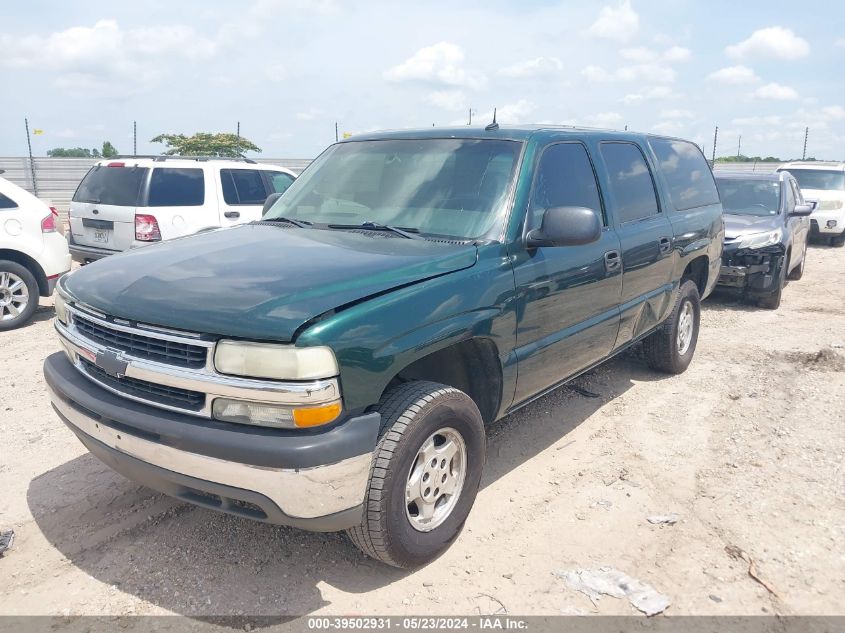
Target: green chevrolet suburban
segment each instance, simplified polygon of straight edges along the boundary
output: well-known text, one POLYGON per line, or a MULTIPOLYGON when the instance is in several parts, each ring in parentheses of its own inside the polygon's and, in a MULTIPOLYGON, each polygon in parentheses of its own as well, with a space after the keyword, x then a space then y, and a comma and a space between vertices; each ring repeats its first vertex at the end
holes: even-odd
POLYGON ((718 280, 723 236, 722 208, 711 171, 699 148, 684 140, 639 134, 558 127, 491 127, 428 130, 365 134, 330 146, 253 224, 186 237, 98 261, 61 278, 55 325, 64 351, 48 357, 43 370, 55 412, 93 454, 125 476, 188 502, 257 520, 317 531, 346 530, 360 550, 392 566, 411 567, 430 561, 456 540, 474 502, 485 462, 485 427, 641 340, 651 368, 677 374, 688 367, 696 347, 701 302, 718 280))

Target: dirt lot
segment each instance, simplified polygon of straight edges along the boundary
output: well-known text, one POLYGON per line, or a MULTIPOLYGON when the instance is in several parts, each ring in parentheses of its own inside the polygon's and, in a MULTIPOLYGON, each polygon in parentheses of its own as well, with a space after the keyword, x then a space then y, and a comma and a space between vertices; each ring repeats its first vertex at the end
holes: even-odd
POLYGON ((612 566, 650 584, 670 598, 669 614, 845 614, 845 330, 845 249, 812 248, 804 280, 789 284, 779 311, 758 310, 719 295, 706 301, 696 359, 684 376, 664 377, 647 370, 634 352, 612 361, 575 384, 601 396, 593 399, 565 387, 490 428, 487 470, 477 502, 461 537, 443 557, 412 574, 381 566, 358 553, 342 534, 313 534, 255 523, 182 504, 127 481, 91 457, 51 411, 42 383, 41 362, 58 347, 52 333, 50 302, 44 301, 32 326, 0 336, 0 428, 0 527, 17 531, 15 546, 0 562, 0 614, 350 614, 488 614, 504 608, 511 614, 633 613, 628 601, 605 597, 596 603, 569 588, 553 571, 612 566), (738 546, 754 560, 757 574, 777 595, 749 576, 747 562, 729 557, 726 546, 738 546), (678 513, 676 525, 651 525, 646 518, 653 514, 678 513))

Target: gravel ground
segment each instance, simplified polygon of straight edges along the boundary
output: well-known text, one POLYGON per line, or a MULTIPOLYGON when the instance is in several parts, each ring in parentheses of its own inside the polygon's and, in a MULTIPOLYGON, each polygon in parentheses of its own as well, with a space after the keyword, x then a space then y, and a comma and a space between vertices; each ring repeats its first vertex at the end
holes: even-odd
POLYGON ((342 534, 314 534, 256 523, 183 504, 123 479, 91 457, 51 411, 42 382, 41 361, 58 348, 51 326, 52 302, 43 300, 34 323, 21 330, 0 334, 0 416, 3 438, 0 465, 0 527, 16 530, 15 547, 0 559, 0 614, 490 614, 635 614, 628 601, 606 597, 595 602, 570 588, 555 572, 611 566, 655 587, 671 601, 667 614, 845 614, 845 431, 845 249, 811 248, 804 280, 790 283, 779 311, 760 310, 719 295, 706 301, 696 357, 687 373, 671 378, 648 371, 634 349, 574 383, 599 395, 597 399, 564 387, 490 428, 487 469, 475 507, 460 538, 442 558, 413 573, 388 568, 362 556, 342 534), (675 525, 651 525, 649 515, 677 513, 675 525), (750 576, 748 560, 752 560, 759 582, 750 576))

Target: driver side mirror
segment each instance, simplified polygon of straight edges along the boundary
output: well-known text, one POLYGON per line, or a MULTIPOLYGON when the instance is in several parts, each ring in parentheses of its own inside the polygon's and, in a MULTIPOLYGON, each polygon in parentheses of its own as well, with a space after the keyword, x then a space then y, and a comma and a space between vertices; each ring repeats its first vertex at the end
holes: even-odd
POLYGON ((805 217, 810 215, 815 209, 818 202, 812 201, 802 205, 796 205, 793 211, 789 215, 792 217, 805 217))
POLYGON ((600 239, 602 231, 602 223, 599 215, 595 210, 583 207, 552 207, 545 211, 540 228, 531 230, 527 236, 527 244, 529 248, 583 245, 591 243, 600 239))
POLYGON ((268 211, 283 194, 281 193, 271 193, 266 199, 263 206, 262 213, 262 217, 268 211))

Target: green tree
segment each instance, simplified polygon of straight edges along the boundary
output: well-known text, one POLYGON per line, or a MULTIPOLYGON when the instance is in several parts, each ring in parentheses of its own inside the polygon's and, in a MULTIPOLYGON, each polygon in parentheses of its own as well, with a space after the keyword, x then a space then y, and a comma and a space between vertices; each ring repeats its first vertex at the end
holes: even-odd
POLYGON ((77 147, 75 148, 55 148, 47 151, 47 156, 52 157, 63 157, 86 158, 93 158, 91 150, 85 148, 77 147))
POLYGON ((118 150, 107 140, 102 143, 102 149, 101 153, 103 158, 110 158, 119 154, 118 150))
POLYGON ((246 138, 229 133, 197 133, 189 137, 182 134, 161 134, 152 139, 151 142, 165 144, 167 148, 164 155, 172 155, 196 156, 198 155, 224 157, 239 157, 246 151, 261 152, 262 150, 246 138))

